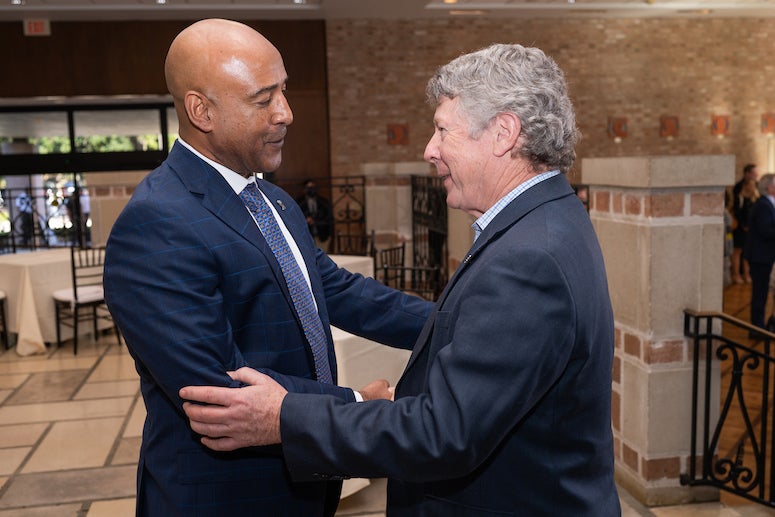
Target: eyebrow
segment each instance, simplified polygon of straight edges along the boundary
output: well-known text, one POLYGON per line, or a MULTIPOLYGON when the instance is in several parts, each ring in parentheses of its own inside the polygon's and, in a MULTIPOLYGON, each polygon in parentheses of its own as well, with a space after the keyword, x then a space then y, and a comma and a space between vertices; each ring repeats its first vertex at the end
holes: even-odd
POLYGON ((288 80, 288 77, 285 77, 283 81, 265 87, 258 90, 250 96, 254 98, 259 96, 265 93, 270 92, 275 90, 283 85, 287 84, 288 80))

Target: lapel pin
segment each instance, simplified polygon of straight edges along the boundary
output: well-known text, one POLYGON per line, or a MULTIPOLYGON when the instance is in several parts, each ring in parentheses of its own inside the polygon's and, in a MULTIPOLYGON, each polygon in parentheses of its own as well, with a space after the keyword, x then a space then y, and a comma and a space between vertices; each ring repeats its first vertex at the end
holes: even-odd
POLYGON ((277 203, 280 207, 282 211, 284 211, 286 210, 286 206, 284 204, 281 200, 277 200, 277 203))

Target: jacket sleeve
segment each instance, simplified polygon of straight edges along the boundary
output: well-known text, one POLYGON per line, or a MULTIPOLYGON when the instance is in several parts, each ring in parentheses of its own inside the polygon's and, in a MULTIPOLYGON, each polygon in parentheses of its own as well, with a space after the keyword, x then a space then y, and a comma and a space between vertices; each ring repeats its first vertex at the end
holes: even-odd
MULTIPOLYGON (((191 385, 240 386, 225 373, 243 366, 250 366, 235 343, 232 327, 226 315, 224 297, 220 288, 221 272, 215 257, 204 240, 198 234, 189 214, 180 213, 173 203, 164 205, 151 201, 138 200, 128 205, 115 224, 107 245, 104 285, 107 304, 135 359, 141 377, 156 384, 182 413, 178 392, 181 387, 191 385)), ((290 391, 324 392, 349 401, 354 399, 352 390, 291 377, 272 372, 272 376, 290 391)))
POLYGON ((338 267, 323 251, 317 250, 317 263, 324 287, 327 308, 331 324, 353 334, 384 344, 398 348, 411 349, 415 342, 434 305, 433 303, 388 287, 373 278, 365 278, 359 274, 353 274, 338 267))
POLYGON ((517 253, 511 250, 474 274, 466 274, 453 289, 466 293, 457 296, 449 311, 443 305, 434 316, 433 332, 421 352, 434 357, 424 372, 417 372, 425 384, 420 394, 397 399, 394 403, 386 401, 372 401, 359 404, 344 404, 332 398, 288 394, 281 409, 281 427, 284 455, 290 472, 297 481, 343 476, 388 477, 417 482, 456 477, 471 472, 487 458, 556 381, 568 364, 575 322, 571 293, 561 271, 552 259, 540 250, 527 250, 517 253))

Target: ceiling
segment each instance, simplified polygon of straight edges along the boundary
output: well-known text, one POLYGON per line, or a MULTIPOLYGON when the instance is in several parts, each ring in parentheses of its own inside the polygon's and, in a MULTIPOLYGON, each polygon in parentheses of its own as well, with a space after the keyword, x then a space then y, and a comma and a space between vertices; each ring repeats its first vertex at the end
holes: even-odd
POLYGON ((241 19, 349 19, 361 18, 382 19, 413 19, 426 18, 449 19, 453 17, 508 17, 523 18, 560 17, 583 18, 722 17, 775 17, 775 0, 498 0, 370 0, 0 0, 0 21, 32 19, 65 20, 127 20, 196 19, 214 16, 241 19))

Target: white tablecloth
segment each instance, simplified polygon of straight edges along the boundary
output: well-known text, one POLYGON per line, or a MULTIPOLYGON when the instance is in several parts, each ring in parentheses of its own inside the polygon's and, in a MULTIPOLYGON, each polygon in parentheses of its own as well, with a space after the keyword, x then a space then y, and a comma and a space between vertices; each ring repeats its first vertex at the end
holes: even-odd
POLYGON ((372 258, 367 256, 349 255, 328 255, 340 268, 346 269, 352 273, 358 273, 367 277, 374 277, 374 263, 372 258))
MULTIPOLYGON (((18 333, 16 351, 20 356, 46 352, 46 342, 52 343, 56 342, 56 327, 54 303, 52 293, 57 290, 72 286, 69 248, 4 255, 0 256, 0 289, 7 293, 8 318, 9 331, 18 333)), ((72 329, 63 328, 63 340, 72 337, 72 329)))
MULTIPOLYGON (((391 348, 354 335, 332 326, 332 332, 337 360, 338 374, 338 385, 347 386, 357 390, 376 379, 387 379, 393 387, 400 377, 409 358, 410 351, 391 348)), ((347 255, 329 255, 339 266, 351 272, 373 277, 373 261, 371 257, 347 255)), ((365 479, 354 478, 344 481, 342 492, 342 497, 346 497, 369 485, 369 481, 365 479)))

